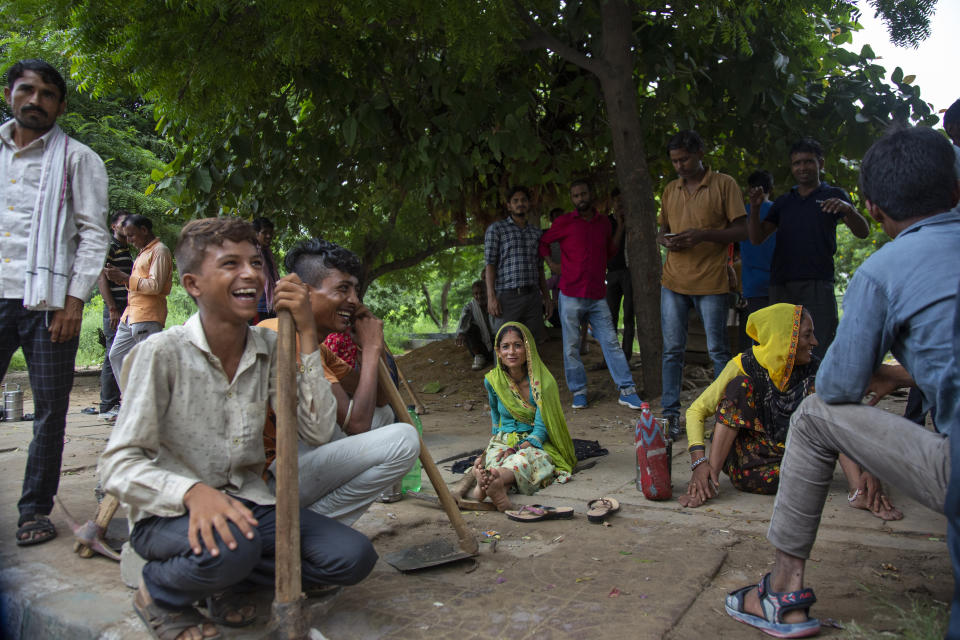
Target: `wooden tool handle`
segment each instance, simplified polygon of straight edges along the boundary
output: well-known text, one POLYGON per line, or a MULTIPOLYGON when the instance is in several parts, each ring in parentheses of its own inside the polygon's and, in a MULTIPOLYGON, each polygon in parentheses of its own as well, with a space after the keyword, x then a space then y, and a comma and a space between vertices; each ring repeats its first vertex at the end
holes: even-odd
POLYGON ((275 471, 276 491, 276 550, 275 565, 276 587, 276 602, 283 604, 299 601, 302 589, 301 579, 300 526, 299 508, 297 426, 297 407, 298 389, 296 372, 297 368, 296 337, 294 321, 290 312, 281 309, 278 313, 278 353, 275 410, 276 418, 276 467, 275 471))
MULTIPOLYGON (((420 441, 420 460, 447 516, 457 533, 461 550, 467 553, 474 554, 478 552, 478 543, 475 535, 466 525, 455 501, 441 475, 421 436, 420 441)), ((385 363, 381 360, 379 364, 378 381, 381 390, 386 393, 391 407, 400 421, 413 425, 414 423, 399 393, 390 376, 385 363)))
MULTIPOLYGON (((395 358, 394 359, 394 364, 397 370, 398 377, 402 385, 409 395, 416 410, 419 415, 423 415, 427 413, 426 409, 419 397, 414 391, 408 382, 395 358)), ((388 347, 384 344, 387 353, 393 356, 388 347)))
MULTIPOLYGON (((94 521, 97 528, 98 532, 105 532, 107 529, 119 505, 119 500, 111 494, 106 494, 100 503, 94 521)), ((75 549, 81 558, 90 558, 94 556, 94 550, 84 544, 77 542, 75 549)))

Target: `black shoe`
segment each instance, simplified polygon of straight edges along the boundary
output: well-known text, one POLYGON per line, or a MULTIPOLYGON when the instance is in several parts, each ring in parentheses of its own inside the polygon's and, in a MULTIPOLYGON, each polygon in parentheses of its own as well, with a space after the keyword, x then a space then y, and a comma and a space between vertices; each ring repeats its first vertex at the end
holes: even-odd
POLYGON ((95 407, 87 407, 80 410, 81 414, 91 415, 96 415, 100 413, 99 409, 95 407))
POLYGON ((679 422, 679 416, 672 415, 667 417, 668 423, 668 434, 670 439, 674 441, 678 441, 686 436, 681 428, 679 422))

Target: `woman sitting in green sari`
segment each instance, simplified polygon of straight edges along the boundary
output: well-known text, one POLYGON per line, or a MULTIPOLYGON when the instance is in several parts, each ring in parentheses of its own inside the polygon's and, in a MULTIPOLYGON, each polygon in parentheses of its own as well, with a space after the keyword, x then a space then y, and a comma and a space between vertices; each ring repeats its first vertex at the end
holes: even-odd
POLYGON ((472 472, 477 482, 471 497, 483 501, 488 495, 500 512, 513 508, 507 493, 511 488, 528 496, 555 481, 566 482, 576 463, 574 448, 561 407, 556 381, 539 357, 534 340, 526 326, 516 322, 508 322, 501 327, 495 340, 496 366, 485 377, 484 383, 488 394, 492 421, 492 437, 484 454, 475 461, 472 472))

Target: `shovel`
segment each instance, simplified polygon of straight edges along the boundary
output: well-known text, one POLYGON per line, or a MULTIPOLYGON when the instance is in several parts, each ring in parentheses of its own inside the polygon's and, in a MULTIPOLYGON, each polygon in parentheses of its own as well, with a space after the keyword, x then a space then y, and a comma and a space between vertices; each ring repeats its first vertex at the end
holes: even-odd
MULTIPOLYGON (((385 555, 384 560, 401 571, 410 571, 461 560, 477 555, 479 547, 476 537, 466 525, 456 503, 421 437, 420 442, 420 460, 443 508, 458 536, 458 543, 456 547, 448 540, 439 540, 385 555)), ((379 363, 378 380, 379 388, 385 392, 391 407, 400 421, 413 425, 413 421, 398 391, 389 375, 385 364, 381 359, 379 363)))

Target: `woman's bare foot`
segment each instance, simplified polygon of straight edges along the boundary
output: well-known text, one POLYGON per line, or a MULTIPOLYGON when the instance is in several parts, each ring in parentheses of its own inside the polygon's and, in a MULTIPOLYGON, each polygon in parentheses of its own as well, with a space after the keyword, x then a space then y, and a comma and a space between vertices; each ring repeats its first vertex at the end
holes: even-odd
POLYGON ((686 493, 678 496, 678 501, 681 506, 687 508, 696 508, 702 506, 706 501, 699 495, 691 495, 686 493))
POLYGON ((469 494, 472 499, 480 502, 484 501, 487 496, 484 485, 483 478, 485 471, 484 469, 476 466, 474 466, 471 470, 475 480, 475 486, 469 490, 469 494))
POLYGON ((881 494, 879 508, 875 510, 871 509, 867 501, 866 495, 857 488, 852 493, 848 495, 848 503, 851 508, 866 510, 871 513, 876 517, 886 521, 892 521, 901 520, 903 516, 902 512, 893 506, 886 495, 881 494))
POLYGON ((500 476, 499 469, 494 468, 490 470, 485 470, 483 474, 484 478, 481 482, 486 484, 485 489, 486 495, 490 497, 492 502, 496 506, 498 511, 502 512, 514 508, 507 494, 506 489, 500 476))

